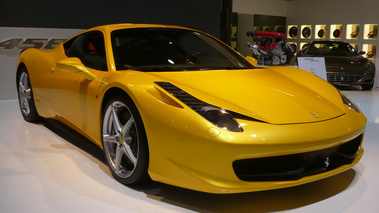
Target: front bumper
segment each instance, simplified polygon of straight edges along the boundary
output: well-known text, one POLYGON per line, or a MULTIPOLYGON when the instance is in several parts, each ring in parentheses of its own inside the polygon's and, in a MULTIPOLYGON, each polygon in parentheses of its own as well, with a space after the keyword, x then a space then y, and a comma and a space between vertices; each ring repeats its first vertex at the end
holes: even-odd
POLYGON ((332 84, 336 86, 346 86, 372 84, 374 83, 374 79, 375 75, 369 74, 362 74, 356 73, 358 74, 350 73, 332 72, 328 72, 327 75, 327 81, 332 84))
POLYGON ((336 169, 342 166, 352 164, 359 152, 360 152, 363 135, 359 135, 359 136, 350 141, 338 146, 336 146, 326 149, 303 153, 279 156, 271 157, 246 159, 234 161, 233 166, 235 172, 239 179, 246 181, 285 181, 298 180, 304 177, 319 174, 336 169))
MULTIPOLYGON (((362 113, 357 113, 351 109, 347 109, 346 114, 336 118, 325 121, 312 123, 283 125, 273 125, 265 123, 242 121, 244 130, 242 133, 230 132, 209 127, 201 134, 197 131, 192 131, 191 126, 188 121, 181 124, 155 126, 154 130, 147 128, 147 133, 149 142, 150 156, 149 174, 153 180, 194 190, 212 193, 236 193, 276 189, 294 186, 322 179, 346 171, 355 165, 361 158, 363 154, 361 143, 365 127, 366 119, 362 113), (330 163, 330 167, 318 172, 312 172, 292 178, 279 177, 272 179, 268 178, 243 180, 236 173, 233 163, 241 160, 262 159, 269 157, 276 157, 292 155, 301 155, 312 152, 320 152, 314 157, 322 160, 315 160, 316 164, 330 163), (333 149, 351 141, 355 141, 355 150, 352 157, 349 161, 337 166, 331 166, 335 158, 324 154, 323 150, 333 149), (220 134, 204 134, 210 130, 220 131, 220 134), (330 161, 326 161, 328 156, 330 161)), ((318 166, 319 170, 326 166, 318 166)))

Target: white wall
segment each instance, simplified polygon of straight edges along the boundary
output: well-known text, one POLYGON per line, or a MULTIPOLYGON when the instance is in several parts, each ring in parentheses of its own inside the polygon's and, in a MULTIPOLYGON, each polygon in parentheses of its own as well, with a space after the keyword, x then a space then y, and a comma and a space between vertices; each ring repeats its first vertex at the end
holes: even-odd
POLYGON ((379 23, 379 0, 295 0, 293 1, 286 1, 287 7, 287 22, 300 21, 320 21, 318 22, 327 21, 342 22, 346 21, 353 22, 363 22, 368 23, 370 22, 379 23))
POLYGON ((285 16, 289 22, 298 20, 305 21, 342 21, 348 20, 353 22, 356 21, 362 21, 366 22, 373 21, 379 22, 379 0, 294 0, 290 1, 278 0, 233 0, 233 12, 245 14, 256 14, 278 16, 285 16))

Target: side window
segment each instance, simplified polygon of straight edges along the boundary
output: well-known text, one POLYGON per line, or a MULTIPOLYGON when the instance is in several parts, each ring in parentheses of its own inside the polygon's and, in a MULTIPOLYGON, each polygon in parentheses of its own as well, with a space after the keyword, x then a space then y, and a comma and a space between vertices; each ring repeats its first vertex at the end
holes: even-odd
POLYGON ((107 67, 105 50, 104 37, 101 31, 93 31, 92 32, 88 32, 78 36, 68 41, 64 44, 65 52, 68 57, 76 57, 80 59, 85 66, 91 68, 104 71, 107 71, 107 67))
POLYGON ((77 38, 78 37, 75 37, 67 41, 63 44, 64 48, 64 51, 67 56, 68 49, 69 50, 77 38))

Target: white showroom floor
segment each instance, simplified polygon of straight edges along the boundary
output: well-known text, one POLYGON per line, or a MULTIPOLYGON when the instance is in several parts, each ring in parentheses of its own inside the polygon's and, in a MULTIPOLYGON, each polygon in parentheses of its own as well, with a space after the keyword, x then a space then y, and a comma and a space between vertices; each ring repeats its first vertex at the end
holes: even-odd
POLYGON ((131 188, 120 184, 112 178, 110 172, 103 162, 101 151, 78 138, 73 137, 48 124, 32 124, 24 121, 19 111, 17 100, 6 100, 0 101, 0 213, 33 213, 60 212, 64 213, 87 212, 95 213, 100 212, 215 212, 319 212, 327 213, 344 212, 379 212, 378 192, 379 188, 379 90, 367 91, 350 90, 344 92, 350 99, 354 101, 367 116, 368 120, 364 142, 365 153, 361 161, 352 169, 333 177, 305 185, 284 189, 250 193, 226 195, 216 195, 197 192, 157 183, 138 188, 131 188))

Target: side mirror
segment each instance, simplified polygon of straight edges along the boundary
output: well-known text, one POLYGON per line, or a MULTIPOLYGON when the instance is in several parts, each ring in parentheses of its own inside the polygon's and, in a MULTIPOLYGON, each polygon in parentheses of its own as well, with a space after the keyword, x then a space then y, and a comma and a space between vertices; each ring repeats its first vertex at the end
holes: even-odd
POLYGON ((73 57, 71 58, 63 59, 58 61, 57 64, 58 69, 59 69, 66 72, 71 72, 76 73, 91 81, 95 79, 96 77, 95 75, 85 68, 85 67, 82 63, 79 58, 73 57))
POLYGON ((258 63, 258 60, 250 56, 246 56, 246 60, 250 62, 250 63, 256 67, 257 67, 258 63))
POLYGON ((361 51, 357 54, 362 55, 366 54, 366 52, 365 51, 361 51))

